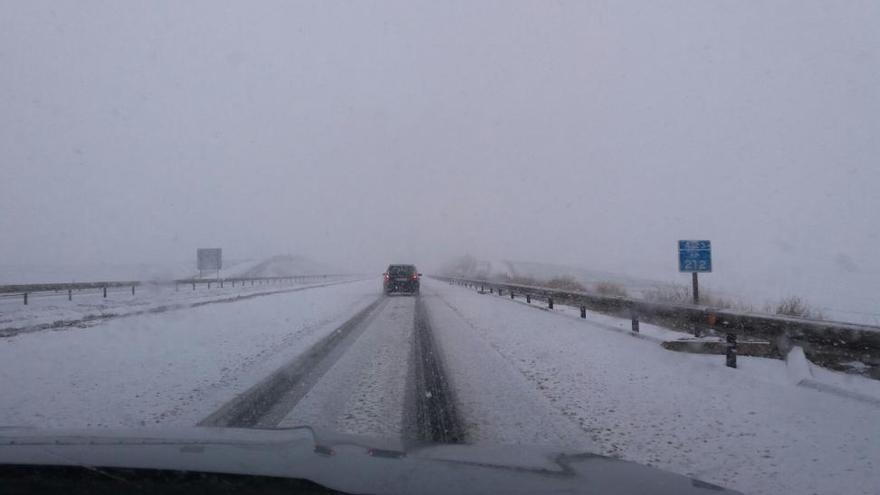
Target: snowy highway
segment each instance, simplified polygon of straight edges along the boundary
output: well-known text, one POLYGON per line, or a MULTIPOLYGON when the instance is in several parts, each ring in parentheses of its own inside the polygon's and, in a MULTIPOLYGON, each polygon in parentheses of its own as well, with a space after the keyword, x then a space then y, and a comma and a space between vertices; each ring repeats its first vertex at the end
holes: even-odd
MULTIPOLYGON (((666 351, 655 342, 613 330, 614 318, 591 313, 585 322, 563 308, 553 311, 425 278, 419 297, 381 295, 380 281, 366 280, 267 294, 234 301, 103 320, 93 326, 27 332, 0 338, 0 379, 5 384, 0 403, 7 424, 59 427, 148 427, 185 426, 281 427, 309 425, 315 429, 370 437, 383 446, 405 448, 427 442, 453 442, 493 446, 541 445, 618 457, 688 475, 748 493, 873 493, 880 484, 880 406, 794 385, 784 361, 742 357, 740 369, 727 369, 719 357, 666 351)), ((831 377, 838 380, 858 379, 860 391, 877 391, 877 385, 860 377, 831 377)))

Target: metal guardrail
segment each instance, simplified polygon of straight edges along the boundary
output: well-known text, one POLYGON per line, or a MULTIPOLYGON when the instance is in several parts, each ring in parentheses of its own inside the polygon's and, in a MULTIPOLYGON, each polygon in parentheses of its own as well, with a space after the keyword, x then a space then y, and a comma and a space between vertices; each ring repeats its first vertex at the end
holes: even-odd
POLYGON ((68 300, 72 300, 74 291, 90 290, 94 289, 103 290, 103 297, 107 297, 107 289, 114 288, 131 288, 131 292, 134 296, 137 287, 146 286, 173 286, 177 291, 186 286, 192 286, 192 291, 201 286, 225 288, 226 286, 239 287, 289 283, 295 283, 351 276, 344 274, 319 274, 315 275, 299 275, 283 277, 237 277, 212 279, 200 278, 192 278, 158 281, 103 281, 76 283, 56 283, 0 285, 0 297, 13 297, 22 296, 23 304, 28 305, 29 294, 44 294, 50 292, 66 293, 68 300))
POLYGON ((75 283, 56 283, 34 284, 24 284, 4 285, 0 286, 0 294, 16 294, 29 293, 48 292, 72 290, 93 289, 110 288, 139 286, 144 283, 139 281, 97 281, 99 282, 75 283))
POLYGON ((847 349, 852 352, 876 355, 880 352, 880 327, 839 322, 740 312, 705 306, 662 303, 629 298, 506 283, 444 276, 431 276, 439 280, 496 292, 500 289, 509 295, 532 298, 553 302, 578 306, 602 312, 620 315, 630 318, 635 316, 647 321, 684 328, 716 332, 720 334, 733 334, 766 340, 778 348, 782 355, 792 345, 812 344, 813 348, 819 347, 847 349))
POLYGON ((344 274, 320 274, 316 275, 302 275, 275 277, 239 277, 208 279, 206 278, 199 278, 177 279, 168 283, 176 286, 185 285, 193 285, 194 287, 201 284, 216 285, 222 288, 226 285, 230 285, 235 288, 237 283, 240 286, 247 286, 248 282, 252 286, 257 285, 288 282, 300 282, 352 276, 344 274))

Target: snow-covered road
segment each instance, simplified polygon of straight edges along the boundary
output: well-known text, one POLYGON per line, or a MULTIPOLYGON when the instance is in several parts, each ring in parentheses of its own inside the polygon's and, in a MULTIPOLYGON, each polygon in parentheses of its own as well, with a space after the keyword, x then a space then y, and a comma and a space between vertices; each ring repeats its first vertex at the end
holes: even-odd
MULTIPOLYGON (((880 483, 880 408, 875 404, 841 398, 794 385, 783 361, 741 357, 739 370, 725 367, 723 357, 678 353, 665 350, 654 342, 614 330, 608 324, 611 317, 592 314, 585 322, 565 311, 551 312, 492 295, 481 295, 464 288, 437 283, 429 285, 466 326, 458 332, 480 339, 531 384, 556 411, 575 422, 594 444, 596 452, 674 471, 750 493, 853 493, 876 494, 880 483)), ((878 383, 859 377, 850 377, 866 390, 878 391, 878 383)))
POLYGON ((107 320, 93 327, 33 332, 0 339, 0 383, 5 384, 0 399, 0 424, 48 427, 131 427, 157 425, 192 425, 286 361, 302 352, 376 298, 376 281, 363 281, 258 297, 225 304, 212 304, 186 309, 107 320))
MULTIPOLYGON (((401 442, 436 438, 437 429, 456 430, 455 438, 482 445, 546 445, 613 456, 692 476, 749 493, 834 493, 875 494, 880 482, 880 406, 794 385, 784 361, 740 357, 740 369, 725 368, 721 357, 667 352, 653 340, 639 339, 614 329, 626 322, 591 313, 585 322, 565 310, 551 311, 431 280, 424 280, 420 297, 381 297, 378 282, 372 280, 265 296, 234 302, 107 321, 91 328, 36 332, 0 339, 0 378, 6 386, 0 400, 2 423, 46 427, 192 425, 232 402, 245 399, 281 370, 289 369, 287 389, 279 393, 270 424, 282 426, 302 425, 401 442)), ((858 383, 862 390, 877 390, 877 383, 858 383)))
POLYGON ((413 339, 414 305, 415 299, 411 297, 391 297, 381 303, 371 318, 364 322, 362 332, 355 343, 302 399, 298 401, 279 426, 311 425, 316 428, 346 433, 353 433, 382 438, 401 438, 407 426, 405 402, 413 339))

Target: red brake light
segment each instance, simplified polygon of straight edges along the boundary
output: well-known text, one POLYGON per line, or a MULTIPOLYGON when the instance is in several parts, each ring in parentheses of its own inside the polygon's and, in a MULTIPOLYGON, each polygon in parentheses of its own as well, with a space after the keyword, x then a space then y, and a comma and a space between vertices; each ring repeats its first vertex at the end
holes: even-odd
POLYGON ((417 274, 413 274, 412 279, 414 280, 418 280, 418 274, 416 273, 417 274))

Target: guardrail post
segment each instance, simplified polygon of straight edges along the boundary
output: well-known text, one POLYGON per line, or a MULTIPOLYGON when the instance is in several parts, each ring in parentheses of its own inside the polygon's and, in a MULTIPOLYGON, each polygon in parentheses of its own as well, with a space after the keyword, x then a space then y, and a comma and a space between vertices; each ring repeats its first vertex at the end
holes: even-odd
POLYGON ((68 300, 71 301, 72 301, 72 289, 68 289, 68 300))
POLYGON ((513 291, 510 291, 510 298, 511 300, 515 299, 515 295, 513 291))
POLYGON ((194 292, 196 289, 196 283, 194 280, 192 283, 192 288, 194 292))
POLYGON ((498 291, 498 295, 501 296, 503 295, 503 289, 499 288, 498 291))
POLYGON ((103 297, 106 298, 107 296, 107 288, 105 285, 103 288, 103 297))
POLYGON ((493 294, 494 292, 494 288, 492 287, 490 287, 490 294, 493 294))
POLYGON ((640 333, 640 325, 638 317, 638 315, 634 314, 632 316, 632 332, 636 333, 640 333))
POLYGON ((223 288, 224 286, 224 282, 221 278, 220 283, 220 288, 223 288))
POLYGON ((131 290, 132 295, 134 296, 135 294, 135 285, 132 285, 131 290))
POLYGON ((526 302, 530 304, 531 302, 531 296, 530 294, 526 294, 526 302))
POLYGON ((587 318, 586 317, 586 307, 582 305, 580 307, 580 317, 583 319, 587 318))
POLYGON ((553 309, 554 305, 552 297, 548 297, 548 309, 553 309))
POLYGON ((23 295, 24 303, 24 305, 28 305, 28 294, 26 291, 23 295))
POLYGON ((726 337, 726 363, 727 367, 737 368, 737 338, 736 334, 732 333, 728 333, 726 337))

